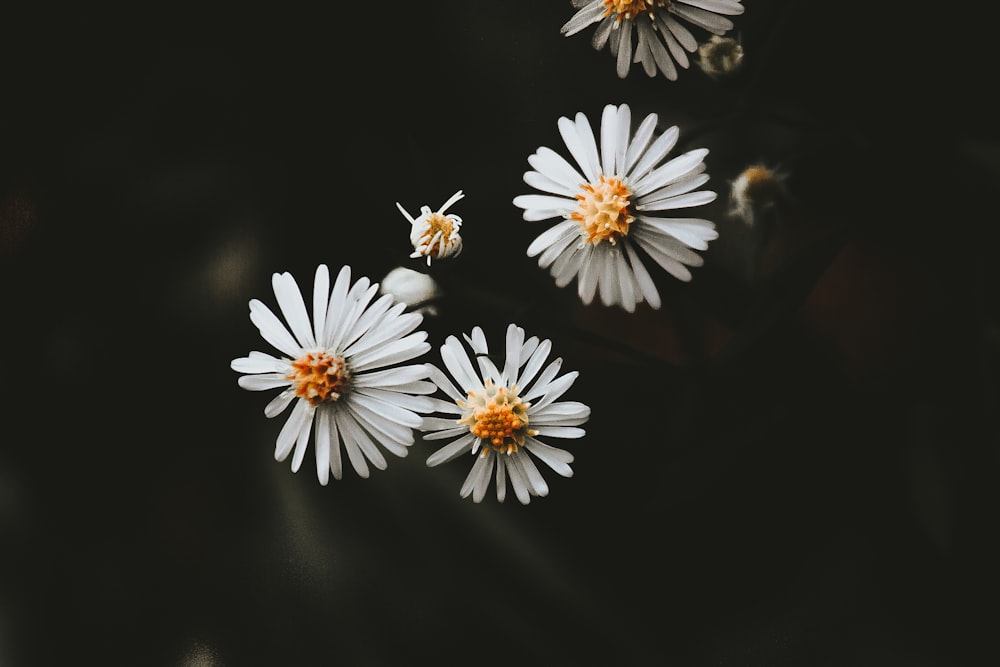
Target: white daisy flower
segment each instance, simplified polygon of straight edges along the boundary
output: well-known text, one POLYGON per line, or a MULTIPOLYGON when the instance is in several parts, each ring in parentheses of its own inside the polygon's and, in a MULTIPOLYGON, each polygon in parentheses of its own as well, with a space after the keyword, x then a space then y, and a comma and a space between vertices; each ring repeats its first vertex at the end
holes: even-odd
POLYGON ((592 46, 599 51, 606 45, 617 60, 617 74, 621 79, 626 77, 633 63, 640 63, 648 76, 655 76, 658 69, 668 80, 676 80, 678 75, 677 65, 687 69, 690 63, 687 54, 698 50, 698 41, 682 21, 720 36, 733 28, 734 24, 726 16, 740 15, 745 11, 740 0, 572 0, 572 5, 579 10, 561 27, 561 33, 567 36, 573 35, 593 24, 598 24, 592 39, 592 46))
POLYGON ((558 121, 559 132, 579 168, 548 147, 541 147, 527 159, 534 170, 524 173, 525 183, 548 194, 528 194, 515 197, 513 203, 524 210, 525 221, 540 221, 560 217, 564 219, 537 237, 527 248, 528 257, 538 256, 539 267, 547 268, 561 288, 577 277, 579 298, 589 305, 597 292, 605 305, 619 305, 629 312, 645 299, 653 308, 660 308, 660 297, 636 249, 640 249, 675 278, 689 282, 692 276, 688 268, 702 266, 703 258, 694 251, 707 249, 707 242, 718 237, 714 223, 706 219, 661 217, 662 212, 707 204, 716 199, 716 192, 697 189, 709 180, 703 161, 709 150, 695 149, 665 161, 680 136, 676 125, 656 136, 657 114, 648 114, 632 135, 630 107, 606 105, 597 139, 585 114, 577 112, 575 121, 563 116, 558 121))
POLYGON ((590 407, 577 401, 557 401, 571 386, 579 374, 575 371, 558 376, 563 360, 557 357, 543 368, 551 349, 551 342, 533 337, 526 339, 524 329, 511 323, 506 330, 505 357, 501 368, 492 361, 483 330, 477 326, 465 338, 475 357, 475 365, 456 336, 449 336, 440 348, 441 358, 457 385, 436 366, 429 364, 430 378, 450 400, 435 399, 435 411, 448 417, 425 417, 421 426, 425 440, 454 439, 427 458, 427 465, 436 466, 468 453, 477 457, 460 491, 462 497, 472 496, 474 503, 482 500, 495 470, 497 500, 504 502, 508 477, 519 502, 528 504, 531 496, 547 496, 549 489, 535 463, 536 458, 563 477, 572 477, 573 454, 543 443, 540 437, 581 438, 586 432, 578 427, 589 419, 590 407))
POLYGON ((342 267, 331 289, 328 267, 322 264, 316 270, 313 289, 311 322, 300 289, 290 273, 273 274, 272 283, 277 302, 288 327, 259 299, 249 301, 250 318, 266 341, 286 357, 255 351, 231 361, 231 369, 244 374, 237 383, 250 391, 283 390, 263 409, 266 417, 273 418, 295 404, 277 437, 275 459, 283 462, 293 450, 291 468, 296 473, 303 460, 313 430, 318 481, 326 486, 331 472, 336 480, 342 477, 341 444, 358 476, 369 477, 369 463, 382 470, 388 465, 380 448, 404 458, 414 440, 413 429, 421 425, 421 415, 434 407, 429 395, 436 390, 428 378, 427 364, 398 365, 430 351, 426 331, 414 331, 424 320, 419 313, 404 313, 406 303, 397 303, 389 293, 372 302, 379 286, 362 277, 352 284, 350 266, 342 267))
POLYGON ((458 256, 462 249, 462 239, 459 232, 463 220, 455 214, 445 214, 446 209, 465 196, 461 190, 451 196, 436 212, 432 212, 429 206, 421 206, 419 217, 413 218, 397 201, 396 206, 411 224, 410 239, 414 251, 409 257, 414 258, 425 257, 429 267, 432 259, 458 256))

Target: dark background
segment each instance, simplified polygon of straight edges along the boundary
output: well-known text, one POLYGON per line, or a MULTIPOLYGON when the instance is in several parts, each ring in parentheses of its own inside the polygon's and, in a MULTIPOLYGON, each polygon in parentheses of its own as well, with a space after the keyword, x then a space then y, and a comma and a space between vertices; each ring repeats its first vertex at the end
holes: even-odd
POLYGON ((745 68, 731 80, 713 81, 693 66, 673 82, 634 71, 619 81, 610 53, 591 50, 591 30, 567 39, 558 30, 574 12, 568 0, 443 1, 353 8, 239 10, 5 11, 0 49, 0 282, 3 292, 3 436, 0 460, 0 665, 200 665, 573 664, 672 665, 980 665, 996 659, 997 387, 1000 341, 995 263, 998 150, 992 40, 974 19, 862 4, 748 0, 734 32, 746 50, 745 68), (457 494, 472 460, 430 469, 423 462, 437 444, 422 442, 365 481, 352 473, 321 488, 308 457, 298 475, 271 457, 282 419, 263 418, 267 395, 239 390, 229 360, 265 346, 247 317, 250 297, 272 304, 270 273, 289 270, 306 286, 320 261, 378 280, 397 264, 418 269, 396 204, 437 207, 458 188, 468 195, 451 209, 465 218, 463 255, 430 267, 446 294, 425 327, 434 346, 479 324, 495 339, 511 320, 554 343, 554 353, 582 374, 568 395, 593 407, 586 438, 568 443, 576 458, 572 480, 546 473, 552 493, 526 507, 489 496, 479 506, 457 494), (624 103, 682 128, 678 151, 704 146, 717 202, 695 213, 716 220, 720 234, 687 285, 654 268, 664 307, 630 314, 577 302, 574 288, 559 290, 523 249, 545 226, 523 222, 511 199, 530 190, 520 179, 539 144, 563 151, 555 120, 582 110, 595 122, 605 103, 624 103), (778 213, 751 230, 724 215, 729 180, 758 160, 786 171, 790 196, 778 213))

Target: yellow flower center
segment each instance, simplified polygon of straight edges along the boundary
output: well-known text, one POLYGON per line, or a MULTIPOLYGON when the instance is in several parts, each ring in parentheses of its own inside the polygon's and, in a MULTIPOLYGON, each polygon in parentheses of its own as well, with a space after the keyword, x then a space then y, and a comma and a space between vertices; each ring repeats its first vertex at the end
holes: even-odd
MULTIPOLYGON (((439 238, 445 241, 445 246, 447 246, 452 236, 456 232, 453 220, 448 216, 438 213, 433 213, 426 220, 426 228, 420 236, 419 239, 420 244, 429 244, 435 239, 436 235, 440 234, 439 238)), ((442 245, 435 241, 433 245, 423 253, 437 260, 442 245)))
POLYGON ((670 0, 604 0, 603 4, 605 7, 604 16, 615 14, 618 22, 625 18, 630 19, 642 13, 647 13, 652 16, 654 9, 658 7, 666 7, 670 4, 670 0))
POLYGON ((468 425, 471 433, 482 441, 481 455, 485 456, 490 448, 499 454, 511 454, 517 451, 523 446, 526 435, 536 435, 536 431, 528 428, 527 410, 531 405, 521 401, 517 393, 517 388, 498 387, 488 380, 481 392, 468 391, 468 401, 456 401, 465 411, 458 423, 468 425))
POLYGON ((597 184, 584 184, 582 188, 583 192, 575 197, 579 202, 578 209, 569 216, 580 223, 584 240, 588 243, 596 243, 606 241, 613 245, 621 238, 628 234, 629 228, 636 218, 629 211, 631 192, 617 177, 606 177, 602 174, 597 184))
POLYGON ((350 373, 344 360, 326 352, 309 352, 291 363, 293 372, 285 377, 293 382, 297 396, 307 400, 314 406, 338 400, 345 391, 350 380, 350 373))

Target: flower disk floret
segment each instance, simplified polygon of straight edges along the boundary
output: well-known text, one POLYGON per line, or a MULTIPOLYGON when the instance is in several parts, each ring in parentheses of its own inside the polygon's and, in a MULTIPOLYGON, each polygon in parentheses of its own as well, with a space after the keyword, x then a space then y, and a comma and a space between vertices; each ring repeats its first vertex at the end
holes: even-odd
POLYGON ((452 440, 427 458, 427 466, 436 466, 466 454, 475 455, 475 462, 460 490, 460 495, 481 502, 491 481, 495 476, 497 500, 505 500, 508 479, 519 501, 526 506, 532 496, 547 496, 549 488, 536 464, 536 459, 563 477, 571 477, 574 457, 570 452, 545 444, 541 438, 579 438, 586 434, 580 426, 590 418, 590 408, 578 401, 557 401, 572 385, 579 373, 575 371, 559 375, 563 361, 559 357, 547 363, 552 343, 534 336, 526 339, 524 329, 512 323, 507 327, 504 348, 505 355, 502 368, 493 363, 484 332, 478 325, 464 339, 472 353, 472 357, 456 336, 449 336, 440 349, 441 359, 451 378, 435 365, 428 364, 430 378, 449 400, 434 398, 434 412, 447 416, 425 416, 421 428, 425 440, 452 440))
POLYGON ((740 0, 573 0, 572 5, 579 10, 561 27, 561 34, 571 36, 592 25, 597 24, 592 40, 593 47, 600 52, 606 45, 616 60, 616 73, 621 79, 626 77, 633 63, 640 63, 648 76, 653 77, 659 70, 668 80, 676 80, 678 76, 677 65, 686 69, 691 65, 687 53, 694 53, 698 48, 698 41, 682 21, 716 35, 723 35, 735 26, 727 16, 741 15, 744 10, 740 0))
POLYGON ((256 351, 230 362, 233 370, 244 374, 237 380, 240 387, 253 391, 282 390, 264 408, 265 417, 273 418, 294 406, 277 437, 274 458, 282 462, 292 453, 291 469, 296 473, 303 462, 310 437, 314 434, 317 477, 326 486, 330 475, 341 480, 343 469, 342 448, 358 476, 369 477, 369 464, 381 470, 388 466, 382 449, 402 458, 414 441, 413 429, 421 425, 421 415, 434 406, 429 395, 436 390, 425 364, 400 365, 430 351, 426 332, 416 330, 424 318, 418 313, 403 313, 407 305, 386 294, 373 301, 379 286, 362 277, 352 283, 350 266, 342 267, 331 289, 328 266, 320 264, 315 273, 312 297, 312 321, 296 281, 289 273, 274 273, 271 280, 277 304, 288 326, 264 303, 254 298, 249 302, 250 317, 264 340, 284 356, 256 351))
POLYGON ((657 309, 661 304, 658 291, 640 256, 640 251, 678 280, 691 281, 690 267, 701 267, 705 261, 695 250, 705 250, 718 235, 713 221, 692 217, 663 217, 664 212, 708 204, 716 199, 716 192, 698 189, 709 181, 704 162, 708 149, 694 149, 668 159, 680 136, 677 125, 657 134, 658 114, 648 114, 632 134, 630 107, 607 105, 603 111, 599 134, 595 136, 587 116, 580 111, 573 120, 562 116, 558 121, 558 129, 576 167, 554 150, 543 146, 527 159, 533 169, 524 173, 524 182, 545 194, 527 194, 514 197, 513 204, 523 210, 523 219, 530 222, 560 218, 564 219, 537 236, 527 249, 528 256, 537 257, 540 268, 548 269, 561 288, 576 279, 580 300, 589 305, 597 294, 604 305, 618 305, 631 313, 644 300, 657 309))

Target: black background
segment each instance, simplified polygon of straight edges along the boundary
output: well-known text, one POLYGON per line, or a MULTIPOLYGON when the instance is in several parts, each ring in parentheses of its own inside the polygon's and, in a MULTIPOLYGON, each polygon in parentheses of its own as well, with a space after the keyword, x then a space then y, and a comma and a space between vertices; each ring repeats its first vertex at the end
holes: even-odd
POLYGON ((0 462, 0 665, 204 665, 567 664, 678 665, 967 665, 988 663, 995 632, 998 320, 995 191, 999 163, 991 40, 972 17, 938 16, 902 8, 777 0, 748 0, 734 31, 746 50, 745 68, 732 80, 712 81, 693 66, 673 82, 634 71, 620 81, 610 54, 590 47, 591 30, 567 39, 558 30, 574 11, 567 0, 444 1, 352 7, 125 10, 5 11, 0 54, 0 261, 6 358, 0 380, 5 427, 0 462), (587 437, 568 444, 576 456, 572 480, 547 473, 551 494, 526 506, 458 497, 470 460, 427 469, 435 443, 422 443, 365 481, 352 473, 321 488, 308 457, 298 475, 271 457, 280 421, 262 417, 268 396, 240 390, 228 362, 264 345, 246 315, 250 297, 272 304, 270 273, 289 270, 306 286, 320 261, 378 280, 393 266, 425 267, 409 257, 408 226, 394 206, 436 208, 458 188, 468 195, 451 209, 464 218, 464 254, 429 269, 446 291, 438 313, 424 322, 433 346, 478 324, 496 339, 511 320, 552 342, 568 368, 582 373, 568 397, 592 406, 587 437), (577 302, 574 287, 560 290, 523 250, 544 226, 523 221, 511 198, 531 190, 520 179, 540 144, 562 151, 555 120, 583 110, 595 123, 606 103, 624 103, 682 128, 678 151, 703 146, 718 201, 702 211, 721 231, 689 285, 654 269, 664 307, 630 314, 577 302), (749 229, 724 215, 729 180, 758 160, 787 171, 790 198, 773 225, 749 229))

